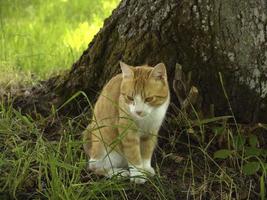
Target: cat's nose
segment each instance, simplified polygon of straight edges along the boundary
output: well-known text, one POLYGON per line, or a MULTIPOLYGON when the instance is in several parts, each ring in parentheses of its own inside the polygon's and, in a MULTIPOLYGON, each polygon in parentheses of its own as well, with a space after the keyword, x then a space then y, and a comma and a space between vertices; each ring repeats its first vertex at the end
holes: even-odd
POLYGON ((136 111, 136 114, 140 116, 143 116, 143 112, 141 111, 136 111))

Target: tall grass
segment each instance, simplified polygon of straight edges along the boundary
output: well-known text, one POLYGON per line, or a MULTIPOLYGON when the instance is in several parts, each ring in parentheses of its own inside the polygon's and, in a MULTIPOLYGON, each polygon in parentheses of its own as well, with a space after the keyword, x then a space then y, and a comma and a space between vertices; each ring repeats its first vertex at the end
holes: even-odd
MULTIPOLYGON (((153 164, 157 172, 156 176, 150 179, 143 185, 134 185, 127 179, 109 179, 98 177, 85 170, 87 159, 82 149, 82 142, 81 133, 86 127, 82 125, 87 116, 83 114, 74 118, 58 118, 56 111, 51 111, 51 115, 47 117, 38 117, 34 119, 27 115, 22 114, 10 106, 0 104, 0 199, 16 198, 23 199, 104 199, 213 199, 259 199, 264 200, 266 195, 266 149, 260 146, 260 142, 256 135, 239 135, 242 131, 242 127, 229 121, 233 117, 225 116, 193 120, 186 118, 182 119, 184 125, 179 124, 178 114, 169 117, 168 125, 159 136, 159 145, 153 157, 153 164), (218 142, 223 138, 222 145, 218 142)), ((74 101, 76 97, 83 95, 87 100, 86 94, 79 92, 66 102, 74 101)))
POLYGON ((75 200, 80 199, 132 199, 133 196, 140 196, 146 199, 174 199, 173 186, 169 186, 163 178, 156 177, 148 182, 145 186, 137 186, 122 178, 118 179, 116 177, 109 179, 98 177, 86 171, 87 159, 82 149, 81 130, 85 129, 80 123, 80 118, 64 120, 64 127, 60 130, 46 130, 47 123, 53 118, 55 120, 56 116, 50 116, 46 118, 33 119, 29 116, 21 114, 10 106, 6 106, 0 105, 0 171, 1 175, 0 180, 0 199, 71 199, 75 200))

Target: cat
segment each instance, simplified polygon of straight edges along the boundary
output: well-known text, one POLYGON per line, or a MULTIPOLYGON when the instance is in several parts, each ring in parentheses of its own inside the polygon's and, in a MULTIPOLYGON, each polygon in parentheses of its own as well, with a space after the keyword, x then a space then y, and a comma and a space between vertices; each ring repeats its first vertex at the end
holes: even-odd
POLYGON ((94 107, 93 117, 91 122, 83 133, 84 143, 84 149, 86 153, 90 158, 88 168, 96 174, 100 175, 109 176, 121 173, 125 176, 130 176, 130 180, 136 183, 144 183, 146 180, 146 175, 154 175, 155 171, 151 165, 151 158, 157 142, 157 135, 165 116, 170 100, 170 93, 167 79, 166 66, 162 63, 157 64, 154 68, 146 65, 133 67, 121 62, 120 65, 122 73, 115 76, 105 85, 94 107), (125 169, 129 167, 129 171, 125 169))

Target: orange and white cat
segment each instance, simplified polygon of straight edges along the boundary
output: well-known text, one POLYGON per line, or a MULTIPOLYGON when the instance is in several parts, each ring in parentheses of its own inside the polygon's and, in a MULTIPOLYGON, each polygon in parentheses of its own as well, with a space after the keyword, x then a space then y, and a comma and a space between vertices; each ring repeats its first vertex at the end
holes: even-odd
POLYGON ((120 173, 124 175, 130 175, 130 179, 136 183, 142 183, 146 181, 146 174, 154 175, 155 172, 151 165, 151 159, 157 140, 158 132, 163 121, 170 101, 170 96, 165 65, 162 63, 157 64, 154 68, 149 66, 142 66, 132 67, 120 61, 122 73, 117 75, 110 80, 103 89, 95 105, 92 121, 83 133, 84 141, 84 150, 90 159, 88 168, 98 174, 109 176, 120 173), (129 167, 129 171, 125 169, 129 167))

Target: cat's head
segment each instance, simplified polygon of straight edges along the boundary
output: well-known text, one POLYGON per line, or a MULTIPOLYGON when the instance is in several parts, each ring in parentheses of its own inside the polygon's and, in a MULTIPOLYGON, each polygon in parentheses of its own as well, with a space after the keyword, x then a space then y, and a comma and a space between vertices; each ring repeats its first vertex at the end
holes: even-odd
POLYGON ((168 104, 169 96, 169 90, 167 78, 166 68, 164 64, 162 63, 157 64, 155 67, 145 66, 138 66, 136 67, 130 66, 122 62, 120 62, 122 73, 123 78, 121 86, 121 97, 124 101, 130 112, 133 116, 140 119, 154 113, 152 112, 161 106, 168 104))

